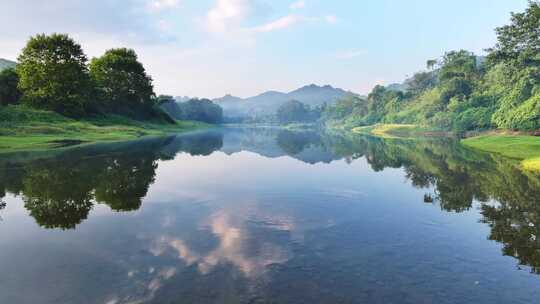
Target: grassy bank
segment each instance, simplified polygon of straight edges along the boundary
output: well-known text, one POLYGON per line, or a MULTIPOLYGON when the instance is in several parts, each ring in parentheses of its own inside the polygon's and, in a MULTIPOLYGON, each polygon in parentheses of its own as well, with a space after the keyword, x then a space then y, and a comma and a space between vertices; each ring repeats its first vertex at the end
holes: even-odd
POLYGON ((375 124, 377 125, 357 127, 352 129, 353 134, 354 133, 372 135, 380 137, 389 138, 416 138, 421 137, 440 136, 444 136, 448 133, 436 130, 423 127, 417 125, 407 124, 375 124))
POLYGON ((146 136, 156 136, 187 131, 210 126, 201 122, 180 121, 175 125, 158 122, 145 122, 133 120, 125 117, 111 115, 104 117, 89 118, 78 120, 68 118, 53 112, 37 110, 21 106, 0 107, 0 153, 34 149, 44 149, 76 144, 110 141, 119 141, 135 139, 146 136))
POLYGON ((504 156, 520 160, 523 168, 530 171, 540 171, 540 137, 521 135, 484 135, 462 140, 462 143, 466 146, 480 150, 489 152, 498 153, 504 156))

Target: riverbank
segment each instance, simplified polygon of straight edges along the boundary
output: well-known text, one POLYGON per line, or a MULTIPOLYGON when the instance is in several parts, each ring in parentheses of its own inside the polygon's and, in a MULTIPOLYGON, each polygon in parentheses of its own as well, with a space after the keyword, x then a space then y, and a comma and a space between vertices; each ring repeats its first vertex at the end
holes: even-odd
MULTIPOLYGON (((523 132, 495 131, 489 131, 472 134, 468 134, 467 138, 461 140, 462 144, 467 147, 487 152, 499 154, 503 156, 521 161, 521 165, 523 169, 530 171, 540 172, 540 137, 531 135, 523 132)), ((354 133, 387 138, 419 138, 426 137, 457 136, 455 133, 435 130, 415 125, 395 124, 376 124, 378 125, 357 127, 350 130, 354 133)))
POLYGON ((520 160, 523 168, 530 171, 540 171, 540 137, 523 135, 510 135, 488 134, 465 139, 461 141, 464 146, 488 152, 501 154, 503 156, 520 160))
POLYGON ((159 136, 211 127, 207 123, 189 121, 179 121, 174 125, 159 121, 140 121, 116 115, 111 115, 77 120, 65 117, 54 112, 38 110, 22 106, 9 106, 0 108, 0 153, 12 152, 26 150, 38 150, 90 143, 120 141, 131 140, 149 136, 159 136))
POLYGON ((452 133, 411 124, 375 124, 377 125, 357 127, 350 130, 354 133, 377 136, 387 138, 412 138, 425 137, 448 136, 452 135, 452 133))

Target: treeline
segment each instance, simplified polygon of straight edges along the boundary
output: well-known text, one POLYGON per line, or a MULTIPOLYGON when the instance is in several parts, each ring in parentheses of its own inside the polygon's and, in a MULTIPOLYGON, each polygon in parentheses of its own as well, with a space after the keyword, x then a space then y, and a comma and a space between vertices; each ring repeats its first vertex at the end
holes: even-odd
POLYGON ((158 98, 158 102, 161 108, 168 114, 175 119, 180 120, 191 120, 200 121, 213 124, 217 124, 222 123, 224 119, 223 114, 223 109, 218 105, 207 99, 196 99, 198 98, 191 99, 185 102, 177 102, 172 96, 160 95, 158 98))
POLYGON ((174 123, 172 119, 157 107, 158 101, 153 89, 152 79, 146 72, 144 67, 138 58, 134 50, 124 48, 110 49, 103 56, 91 59, 90 63, 81 46, 66 34, 58 34, 46 35, 43 34, 31 37, 18 58, 18 63, 15 68, 3 70, 0 74, 0 105, 22 104, 35 108, 54 111, 70 117, 82 117, 103 114, 118 114, 137 119, 154 119, 163 120, 174 123))
POLYGON ((315 122, 320 119, 324 106, 320 107, 312 107, 296 100, 290 100, 279 107, 277 111, 276 115, 278 122, 282 124, 301 123, 306 123, 315 122))
POLYGON ((540 1, 530 1, 525 13, 512 13, 511 24, 496 28, 497 40, 496 45, 487 50, 487 57, 481 57, 464 50, 447 52, 441 59, 427 60, 427 70, 417 73, 400 86, 376 86, 366 99, 358 97, 350 97, 324 109, 323 118, 327 123, 343 125, 351 127, 381 123, 408 123, 426 125, 448 130, 462 131, 497 128, 516 130, 540 130, 540 1))

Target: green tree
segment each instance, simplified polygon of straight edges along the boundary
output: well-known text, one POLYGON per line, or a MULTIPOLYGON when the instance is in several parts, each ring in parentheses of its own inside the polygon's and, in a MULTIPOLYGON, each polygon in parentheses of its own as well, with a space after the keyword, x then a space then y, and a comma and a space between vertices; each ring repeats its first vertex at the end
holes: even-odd
POLYGON ((192 120, 205 122, 210 123, 221 123, 223 120, 223 111, 221 107, 208 99, 192 99, 188 101, 180 103, 174 102, 166 104, 163 108, 172 116, 177 119, 184 120, 192 120))
POLYGON ((139 62, 135 51, 131 49, 121 48, 108 50, 102 57, 92 59, 90 66, 90 74, 96 85, 99 98, 103 107, 107 110, 128 114, 136 114, 141 111, 145 111, 152 108, 156 102, 152 81, 151 77, 147 75, 143 64, 139 62))
POLYGON ((310 111, 309 107, 302 103, 296 100, 290 100, 279 107, 277 111, 277 117, 280 123, 286 124, 296 122, 304 122, 310 120, 310 111))
POLYGON ((11 68, 10 69, 6 69, 0 72, 0 105, 17 104, 22 94, 18 88, 19 78, 15 70, 11 68))
POLYGON ((412 78, 411 78, 406 81, 407 87, 407 91, 414 95, 418 95, 429 89, 433 88, 437 83, 437 74, 434 72, 420 72, 414 74, 412 78))
POLYGON ((18 86, 23 94, 23 102, 35 107, 55 111, 69 115, 83 115, 89 103, 90 81, 86 64, 87 58, 79 44, 65 34, 57 34, 47 35, 41 34, 31 38, 18 58, 19 62, 16 69, 20 79, 18 86))
POLYGON ((426 65, 427 69, 429 70, 433 70, 436 66, 438 64, 438 60, 436 59, 429 59, 431 60, 427 60, 426 65))
POLYGON ((496 29, 498 43, 490 51, 488 58, 492 63, 498 63, 503 62, 507 63, 511 62, 520 66, 525 65, 540 65, 540 9, 540 1, 529 1, 529 6, 524 13, 512 13, 511 24, 500 27, 496 29))
POLYGON ((540 128, 540 30, 540 1, 530 1, 529 6, 525 12, 512 14, 511 23, 497 29, 497 43, 488 55, 488 64, 495 70, 503 71, 501 80, 491 84, 490 90, 503 92, 500 96, 496 111, 493 116, 493 122, 501 128, 524 130, 536 130, 540 128))

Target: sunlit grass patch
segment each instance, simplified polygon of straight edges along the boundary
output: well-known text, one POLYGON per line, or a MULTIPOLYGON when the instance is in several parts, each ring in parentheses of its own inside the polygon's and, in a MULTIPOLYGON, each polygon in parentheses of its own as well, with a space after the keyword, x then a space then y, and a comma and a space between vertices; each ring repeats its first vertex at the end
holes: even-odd
POLYGON ((420 137, 428 135, 436 131, 416 125, 410 124, 375 124, 377 125, 357 127, 352 129, 353 133, 368 134, 388 138, 397 138, 420 137))
POLYGON ((540 137, 520 135, 485 135, 462 140, 462 142, 465 146, 489 152, 497 153, 507 157, 522 160, 522 167, 527 170, 532 171, 540 171, 540 137))
POLYGON ((175 124, 170 124, 155 122, 139 121, 116 115, 111 115, 79 120, 68 118, 53 112, 34 109, 22 106, 0 107, 0 153, 24 150, 44 149, 57 147, 59 142, 74 142, 86 143, 106 141, 118 141, 135 139, 145 136, 157 136, 208 127, 208 124, 190 121, 179 121, 175 124))
POLYGON ((523 168, 530 171, 540 171, 540 157, 536 158, 535 158, 524 160, 522 163, 523 168))

